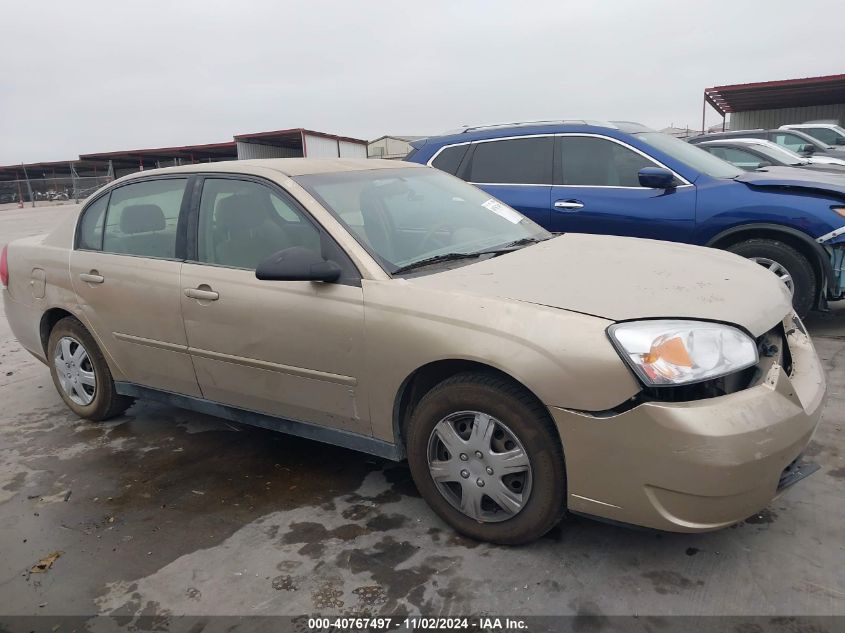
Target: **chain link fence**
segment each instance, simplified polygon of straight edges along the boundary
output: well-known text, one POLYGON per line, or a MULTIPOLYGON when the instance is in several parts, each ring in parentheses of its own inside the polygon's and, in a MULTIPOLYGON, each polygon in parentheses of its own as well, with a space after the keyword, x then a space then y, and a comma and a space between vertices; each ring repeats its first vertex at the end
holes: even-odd
POLYGON ((16 203, 20 205, 35 206, 64 201, 80 202, 104 185, 114 180, 110 174, 102 176, 72 176, 49 178, 40 178, 0 181, 0 204, 16 203))

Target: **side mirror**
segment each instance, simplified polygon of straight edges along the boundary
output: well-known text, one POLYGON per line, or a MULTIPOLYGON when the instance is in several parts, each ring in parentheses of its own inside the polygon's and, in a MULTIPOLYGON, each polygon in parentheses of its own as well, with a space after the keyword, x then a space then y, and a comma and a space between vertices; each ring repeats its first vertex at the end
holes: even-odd
POLYGON ((798 148, 798 153, 812 154, 814 153, 816 149, 814 145, 810 144, 804 144, 798 148))
POLYGON ((255 273, 256 278, 260 280, 281 281, 311 281, 334 282, 339 279, 342 271, 339 265, 334 262, 323 259, 317 252, 301 247, 292 247, 275 253, 259 264, 255 273))
POLYGON ((675 187, 675 178, 673 173, 668 169, 657 167, 646 167, 639 170, 638 177, 640 185, 644 187, 662 189, 669 189, 675 187))
POLYGON ((773 166, 773 163, 769 161, 765 160, 761 160, 757 165, 757 169, 759 169, 773 166))

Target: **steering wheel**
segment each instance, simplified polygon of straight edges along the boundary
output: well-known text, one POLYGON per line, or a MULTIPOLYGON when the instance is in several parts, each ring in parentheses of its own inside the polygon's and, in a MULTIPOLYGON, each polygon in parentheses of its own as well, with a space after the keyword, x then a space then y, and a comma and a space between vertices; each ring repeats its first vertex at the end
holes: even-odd
MULTIPOLYGON (((439 223, 425 233, 425 234, 421 239, 418 247, 420 251, 425 252, 430 242, 432 242, 436 234, 442 231, 448 231, 448 242, 450 242, 454 233, 453 227, 447 223, 439 223)), ((432 243, 432 246, 437 246, 436 244, 432 243)), ((439 246, 445 246, 445 244, 440 244, 439 246)))

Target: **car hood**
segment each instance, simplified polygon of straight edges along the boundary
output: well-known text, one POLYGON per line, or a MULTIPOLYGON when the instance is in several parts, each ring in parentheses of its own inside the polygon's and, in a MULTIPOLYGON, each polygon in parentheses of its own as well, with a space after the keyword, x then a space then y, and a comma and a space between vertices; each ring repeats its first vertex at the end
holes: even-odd
POLYGON ((799 190, 822 192, 845 200, 845 180, 841 175, 828 172, 802 170, 790 167, 768 167, 761 169, 744 173, 734 179, 738 182, 741 182, 751 187, 756 188, 799 190))
POLYGON ((836 165, 845 166, 845 159, 827 156, 814 156, 807 159, 812 164, 836 165))
POLYGON ((532 303, 591 315, 615 321, 669 317, 710 320, 737 324, 757 337, 772 328, 791 310, 791 300, 785 287, 773 274, 741 257, 720 250, 652 240, 581 234, 564 234, 553 239, 504 255, 441 272, 408 279, 408 283, 438 291, 467 293, 532 303))

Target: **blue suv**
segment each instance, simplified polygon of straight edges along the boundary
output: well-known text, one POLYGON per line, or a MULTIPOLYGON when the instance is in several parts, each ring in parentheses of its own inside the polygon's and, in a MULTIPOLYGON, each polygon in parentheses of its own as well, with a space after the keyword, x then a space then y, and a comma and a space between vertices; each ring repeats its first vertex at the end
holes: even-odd
POLYGON ((550 231, 608 234, 682 242, 725 249, 753 260, 777 273, 791 292, 796 309, 802 316, 811 309, 845 297, 845 177, 833 174, 814 174, 781 166, 746 172, 690 144, 635 123, 622 122, 560 121, 466 128, 457 133, 417 140, 406 160, 432 166, 462 178, 508 204, 550 231))

